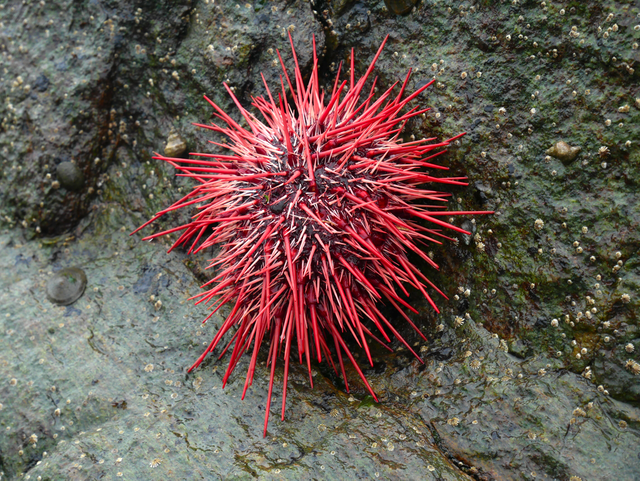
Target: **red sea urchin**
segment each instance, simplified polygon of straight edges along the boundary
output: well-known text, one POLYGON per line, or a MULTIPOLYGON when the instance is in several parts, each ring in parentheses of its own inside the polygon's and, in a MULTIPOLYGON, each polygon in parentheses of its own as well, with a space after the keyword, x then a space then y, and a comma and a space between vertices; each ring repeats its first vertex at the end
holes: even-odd
POLYGON ((193 191, 148 221, 140 229, 175 209, 198 207, 198 211, 187 224, 151 235, 147 239, 183 231, 170 249, 190 243, 189 254, 219 244, 219 251, 208 267, 217 269, 215 277, 205 284, 196 304, 213 302, 211 316, 228 302, 235 304, 211 343, 189 370, 197 368, 230 329, 237 329, 222 354, 232 347, 231 358, 222 383, 226 383, 242 355, 253 346, 242 398, 253 379, 259 349, 265 337, 271 341, 267 362, 271 370, 264 428, 266 436, 277 354, 283 349, 284 371, 282 414, 284 420, 288 374, 292 347, 296 347, 300 363, 306 362, 312 386, 311 359, 326 357, 337 371, 331 352, 333 347, 348 391, 342 354, 349 359, 373 397, 377 398, 342 337, 349 332, 371 360, 366 335, 376 339, 362 319, 371 320, 386 342, 391 342, 387 330, 419 357, 377 307, 378 300, 386 299, 412 327, 424 337, 402 308, 418 313, 403 297, 408 295, 405 285, 414 286, 438 312, 425 286, 445 295, 406 258, 411 250, 434 267, 438 267, 416 244, 440 241, 440 227, 467 232, 440 219, 444 216, 489 212, 447 212, 441 203, 451 194, 418 188, 419 184, 443 184, 466 185, 461 177, 437 178, 420 170, 445 168, 429 162, 461 134, 444 142, 432 143, 433 139, 404 142, 399 136, 406 121, 429 110, 415 107, 403 114, 402 109, 432 83, 403 98, 410 76, 410 71, 397 94, 392 94, 397 82, 374 101, 375 81, 363 101, 359 99, 385 43, 386 38, 363 77, 355 82, 353 50, 351 56, 350 81, 340 82, 338 72, 329 100, 319 88, 318 63, 314 48, 313 70, 305 87, 292 43, 295 88, 280 57, 284 75, 276 101, 264 80, 267 96, 254 98, 252 105, 262 114, 264 122, 242 107, 230 88, 224 84, 247 124, 245 129, 205 96, 225 126, 194 124, 229 137, 229 144, 214 144, 230 150, 232 155, 199 153, 191 155, 209 160, 158 157, 198 183, 193 191), (295 106, 286 102, 285 81, 295 106))

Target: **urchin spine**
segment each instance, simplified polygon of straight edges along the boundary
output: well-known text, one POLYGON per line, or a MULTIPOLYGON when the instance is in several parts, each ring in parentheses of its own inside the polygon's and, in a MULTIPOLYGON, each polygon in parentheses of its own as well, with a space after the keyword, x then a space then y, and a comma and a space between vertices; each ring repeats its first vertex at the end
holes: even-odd
POLYGON ((350 81, 339 81, 340 68, 327 104, 318 82, 318 60, 314 48, 313 70, 305 87, 291 40, 294 63, 294 86, 280 57, 284 75, 276 101, 263 78, 268 98, 253 98, 253 106, 263 115, 263 122, 242 106, 229 87, 224 85, 249 127, 242 127, 206 96, 218 119, 227 124, 194 124, 226 136, 231 142, 217 145, 230 150, 230 155, 196 153, 197 160, 156 156, 199 184, 192 191, 141 227, 176 209, 198 207, 198 212, 188 224, 145 237, 149 239, 182 231, 172 248, 190 244, 189 254, 219 244, 222 249, 208 267, 217 269, 216 275, 202 287, 207 290, 193 297, 199 303, 212 304, 208 318, 229 302, 234 306, 208 347, 189 370, 195 369, 233 327, 237 329, 221 354, 233 347, 223 384, 227 381, 245 351, 252 350, 242 398, 253 380, 259 349, 264 339, 270 339, 268 358, 271 370, 264 432, 266 436, 277 355, 283 349, 284 373, 282 416, 284 420, 289 363, 294 345, 301 363, 306 363, 312 385, 311 360, 328 359, 337 372, 331 352, 333 348, 348 392, 343 353, 352 363, 372 396, 378 400, 342 337, 348 331, 372 361, 366 337, 390 342, 389 332, 420 358, 376 306, 378 301, 387 300, 424 337, 402 308, 418 313, 406 300, 408 284, 419 290, 437 312, 438 308, 426 290, 427 286, 444 295, 406 256, 411 250, 435 268, 439 268, 417 244, 448 239, 439 228, 466 231, 440 219, 444 216, 489 213, 446 211, 444 203, 451 194, 419 188, 421 184, 467 185, 461 177, 433 177, 422 169, 447 169, 432 162, 456 137, 439 143, 430 138, 404 143, 399 136, 407 120, 430 110, 414 107, 405 113, 401 111, 433 82, 404 97, 411 71, 395 95, 396 82, 374 101, 375 81, 361 102, 366 82, 385 44, 385 39, 364 76, 355 82, 352 50, 350 81), (378 339, 362 320, 370 319, 385 340, 378 339), (295 110, 286 101, 285 81, 293 98, 295 110))

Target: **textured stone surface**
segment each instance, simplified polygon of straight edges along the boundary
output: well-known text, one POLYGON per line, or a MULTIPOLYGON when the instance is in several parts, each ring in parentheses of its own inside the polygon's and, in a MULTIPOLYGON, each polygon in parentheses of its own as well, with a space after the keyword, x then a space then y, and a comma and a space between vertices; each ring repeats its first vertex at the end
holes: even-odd
MULTIPOLYGON (((0 154, 0 478, 107 479, 345 479, 355 477, 389 479, 633 479, 640 468, 640 377, 632 372, 640 357, 639 309, 640 190, 639 9, 634 2, 472 2, 422 1, 402 18, 389 11, 384 1, 236 2, 21 2, 9 0, 0 8, 0 154), (441 271, 423 270, 451 299, 438 299, 441 315, 416 300, 417 319, 431 341, 418 343, 425 365, 400 352, 375 351, 375 365, 365 372, 382 401, 376 405, 354 379, 350 395, 326 365, 315 365, 314 390, 309 389, 304 368, 292 370, 286 421, 281 422, 273 411, 267 439, 261 438, 268 374, 263 364, 243 402, 243 364, 222 390, 223 361, 212 359, 191 375, 185 373, 222 320, 217 316, 202 328, 205 311, 186 300, 210 274, 203 271, 208 256, 166 255, 163 242, 143 244, 127 234, 160 208, 185 194, 189 184, 150 156, 162 151, 173 128, 192 150, 204 150, 210 136, 189 125, 211 119, 203 93, 233 114, 233 104, 220 83, 226 81, 244 104, 263 92, 261 71, 271 87, 280 83, 276 48, 290 67, 287 31, 292 33, 302 67, 308 73, 313 34, 322 59, 321 77, 328 88, 340 62, 347 62, 354 47, 357 73, 363 72, 386 34, 390 38, 376 69, 381 88, 403 79, 409 67, 415 72, 408 86, 414 89, 435 76, 437 83, 420 97, 433 111, 407 125, 405 135, 445 137, 468 131, 441 161, 471 180, 468 188, 454 190, 451 209, 496 209, 496 216, 463 221, 475 236, 432 250, 441 271), (68 307, 53 306, 45 297, 45 282, 54 271, 76 264, 89 279, 85 295, 68 307), (58 164, 73 161, 85 178, 80 191, 67 190, 56 177, 58 164), (566 164, 545 152, 560 140, 582 150, 566 164)), ((171 225, 184 213, 168 215, 164 225, 171 225)))

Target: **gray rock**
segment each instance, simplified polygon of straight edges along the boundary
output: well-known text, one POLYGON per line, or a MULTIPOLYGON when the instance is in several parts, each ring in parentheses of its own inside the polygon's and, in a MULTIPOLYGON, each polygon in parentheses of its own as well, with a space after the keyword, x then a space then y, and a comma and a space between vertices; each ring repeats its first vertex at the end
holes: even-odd
MULTIPOLYGON (((624 346, 637 342, 640 281, 637 264, 640 187, 639 111, 629 99, 637 98, 637 69, 633 71, 636 13, 609 1, 566 5, 481 2, 449 9, 447 2, 422 2, 400 18, 379 2, 324 2, 322 10, 306 2, 215 2, 113 3, 105 10, 98 2, 70 5, 51 0, 35 9, 11 0, 0 11, 5 94, 0 105, 0 365, 0 470, 6 478, 229 479, 373 478, 378 479, 634 479, 638 470, 639 396, 636 377, 625 365, 640 358, 624 346), (415 102, 435 110, 407 124, 402 135, 449 137, 470 131, 436 161, 451 168, 436 175, 464 176, 484 189, 452 188, 451 209, 487 210, 496 210, 494 217, 476 216, 475 249, 448 244, 428 247, 441 270, 417 265, 451 300, 437 299, 440 314, 412 297, 416 321, 430 341, 410 338, 425 360, 425 365, 405 354, 374 350, 374 367, 365 371, 381 401, 376 405, 355 380, 348 395, 341 381, 325 365, 314 365, 314 389, 310 389, 304 367, 293 366, 285 421, 274 408, 266 440, 261 436, 269 374, 262 352, 252 387, 242 402, 244 358, 223 390, 221 381, 229 356, 217 362, 217 352, 193 374, 185 373, 224 319, 216 315, 202 328, 207 309, 187 301, 211 275, 203 270, 209 254, 185 257, 160 239, 148 244, 126 235, 155 213, 188 193, 191 185, 149 154, 161 150, 172 127, 196 150, 215 151, 207 141, 221 139, 191 127, 190 122, 209 123, 211 112, 203 93, 232 115, 238 114, 221 83, 226 80, 244 106, 264 91, 260 71, 273 91, 280 83, 276 48, 291 72, 287 32, 292 33, 305 79, 310 74, 312 35, 320 48, 320 80, 329 92, 340 61, 344 72, 353 46, 356 76, 364 72, 386 34, 390 38, 374 72, 381 92, 413 69, 407 91, 436 76, 436 83, 415 102), (92 283, 72 307, 52 306, 43 295, 49 275, 67 265, 81 265, 92 283), (86 178, 79 192, 53 188, 57 159, 73 159, 86 178), (562 137, 583 148, 578 161, 545 160, 545 151, 562 137), (590 27, 613 28, 606 39, 590 27)), ((158 228, 174 227, 190 213, 167 213, 158 228)))
POLYGON ((393 13, 397 15, 403 15, 409 13, 414 7, 418 2, 418 0, 385 0, 385 4, 389 10, 393 13))

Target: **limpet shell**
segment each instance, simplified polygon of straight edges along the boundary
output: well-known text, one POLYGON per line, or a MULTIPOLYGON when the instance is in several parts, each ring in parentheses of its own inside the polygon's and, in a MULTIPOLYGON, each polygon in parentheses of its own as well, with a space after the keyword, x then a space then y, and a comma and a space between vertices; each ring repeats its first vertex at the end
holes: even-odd
POLYGON ((82 172, 76 164, 68 161, 60 163, 57 167, 57 177, 62 187, 72 191, 80 191, 84 185, 84 176, 82 172))
POLYGON ((73 303, 81 297, 85 290, 87 282, 86 274, 83 270, 77 267, 69 267, 56 272, 48 281, 46 285, 46 294, 48 299, 53 303, 63 306, 69 305, 73 303))

